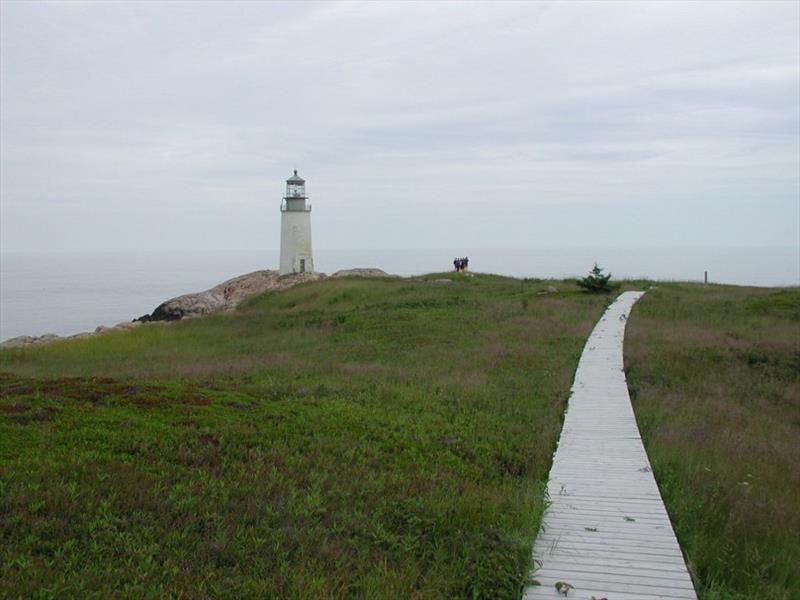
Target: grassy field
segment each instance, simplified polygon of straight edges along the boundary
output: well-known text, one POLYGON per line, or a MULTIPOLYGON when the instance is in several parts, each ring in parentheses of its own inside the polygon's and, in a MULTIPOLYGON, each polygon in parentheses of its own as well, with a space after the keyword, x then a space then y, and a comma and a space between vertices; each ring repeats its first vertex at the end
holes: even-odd
POLYGON ((628 381, 639 425, 663 496, 703 600, 733 599, 787 600, 800 598, 800 291, 690 285, 664 285, 650 291, 633 310, 626 333, 625 358, 628 381))
POLYGON ((151 324, 126 332, 0 353, 0 589, 8 598, 249 598, 517 598, 528 571, 530 549, 543 505, 542 492, 572 377, 584 341, 610 298, 579 293, 573 284, 557 282, 558 294, 539 295, 550 282, 450 275, 451 284, 425 280, 327 280, 252 299, 234 313, 167 325, 151 324))

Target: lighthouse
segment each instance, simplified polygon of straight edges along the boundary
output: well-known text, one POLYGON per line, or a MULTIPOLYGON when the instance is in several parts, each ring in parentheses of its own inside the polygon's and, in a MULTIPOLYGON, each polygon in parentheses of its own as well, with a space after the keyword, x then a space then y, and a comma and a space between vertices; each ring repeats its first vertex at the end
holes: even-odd
POLYGON ((312 249, 311 228, 310 216, 312 206, 308 203, 305 188, 305 180, 300 177, 295 169, 293 174, 286 182, 286 192, 281 205, 281 230, 280 271, 281 275, 293 273, 308 272, 314 272, 312 249))

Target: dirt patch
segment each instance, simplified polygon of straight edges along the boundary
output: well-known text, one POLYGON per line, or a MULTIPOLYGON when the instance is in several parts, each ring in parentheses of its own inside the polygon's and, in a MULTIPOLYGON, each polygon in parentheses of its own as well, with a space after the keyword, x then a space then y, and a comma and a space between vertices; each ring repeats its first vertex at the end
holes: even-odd
POLYGON ((162 407, 180 405, 209 406, 212 402, 210 398, 191 390, 187 390, 180 394, 173 396, 165 395, 157 390, 150 390, 150 393, 137 395, 130 398, 132 402, 141 407, 162 407))
POLYGON ((60 378, 60 379, 43 382, 40 387, 41 392, 48 395, 79 401, 89 402, 93 404, 104 404, 107 399, 112 396, 123 397, 129 395, 130 385, 110 378, 60 378))
POLYGON ((17 412, 1 411, 8 414, 8 419, 17 424, 24 425, 34 422, 40 423, 53 421, 57 416, 60 411, 54 407, 46 407, 32 413, 26 412, 29 407, 25 407, 24 411, 17 412))
POLYGON ((27 412, 31 407, 27 405, 21 404, 16 404, 12 405, 4 405, 0 406, 0 412, 7 414, 17 414, 27 412))
POLYGON ((32 394, 35 390, 33 387, 25 385, 6 385, 0 384, 0 397, 5 397, 32 394))
MULTIPOLYGON (((156 407, 183 404, 199 406, 209 406, 212 400, 192 385, 184 389, 172 390, 164 386, 148 384, 134 384, 129 381, 106 378, 86 378, 66 377, 51 380, 23 382, 0 382, 1 397, 37 393, 54 398, 89 403, 97 407, 110 405, 113 400, 127 402, 143 407, 156 407)), ((14 408, 26 406, 18 403, 0 408, 4 412, 11 414, 23 412, 29 408, 22 409, 14 408)))
POLYGON ((37 411, 31 417, 33 421, 42 422, 46 422, 54 420, 60 411, 54 407, 47 407, 37 411))

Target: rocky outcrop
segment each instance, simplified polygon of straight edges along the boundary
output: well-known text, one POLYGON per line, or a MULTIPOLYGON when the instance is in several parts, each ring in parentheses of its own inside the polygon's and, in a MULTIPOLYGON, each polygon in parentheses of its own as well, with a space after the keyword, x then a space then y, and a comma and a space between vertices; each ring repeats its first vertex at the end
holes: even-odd
MULTIPOLYGON (((141 323, 137 321, 126 321, 117 324, 113 326, 99 326, 95 329, 94 334, 106 333, 107 332, 125 330, 141 325, 141 323)), ((77 334, 70 337, 84 337, 92 334, 88 333, 77 334)))
POLYGON ((326 277, 320 273, 297 273, 280 276, 277 270, 261 270, 233 278, 203 292, 183 295, 163 302, 150 314, 141 317, 135 321, 171 321, 202 316, 218 312, 231 310, 248 297, 270 291, 276 291, 292 287, 300 283, 317 280, 326 277))
POLYGON ((550 285, 538 292, 538 295, 556 294, 559 290, 555 287, 551 285, 550 285))
MULTIPOLYGON (((0 343, 0 348, 19 348, 61 340, 81 338, 110 332, 126 330, 140 325, 144 322, 158 322, 163 323, 187 318, 198 317, 214 313, 232 310, 246 298, 269 291, 279 291, 305 282, 318 280, 327 277, 322 273, 295 273, 281 276, 277 270, 261 270, 233 278, 203 292, 183 295, 163 302, 152 313, 135 319, 131 322, 123 322, 113 326, 99 326, 92 332, 85 332, 65 337, 54 334, 47 334, 40 336, 19 336, 0 343)), ((391 277, 385 271, 375 268, 357 268, 337 271, 332 277, 391 277)))
POLYGON ((83 332, 68 336, 62 336, 55 334, 45 334, 41 336, 20 336, 6 340, 0 343, 0 348, 18 348, 32 346, 62 340, 78 339, 104 333, 116 331, 126 330, 142 324, 138 322, 130 322, 126 321, 113 326, 98 326, 94 332, 83 332))
POLYGON ((346 277, 390 277, 392 276, 380 269, 376 268, 355 268, 351 269, 348 269, 336 271, 331 277, 335 278, 346 277))
POLYGON ((18 348, 64 339, 60 336, 55 334, 45 334, 41 336, 20 336, 8 339, 0 343, 0 348, 18 348))

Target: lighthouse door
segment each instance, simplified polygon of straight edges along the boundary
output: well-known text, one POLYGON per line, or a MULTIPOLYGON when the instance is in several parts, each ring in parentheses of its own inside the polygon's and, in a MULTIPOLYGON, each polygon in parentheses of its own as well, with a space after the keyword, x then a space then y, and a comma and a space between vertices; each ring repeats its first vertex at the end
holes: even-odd
POLYGON ((301 273, 305 272, 305 259, 300 259, 300 269, 299 269, 301 273))

